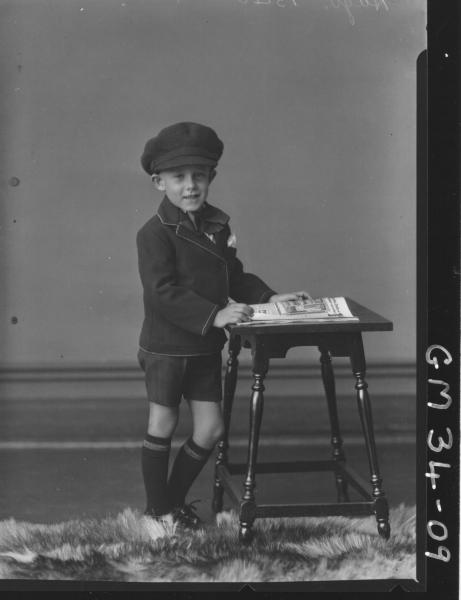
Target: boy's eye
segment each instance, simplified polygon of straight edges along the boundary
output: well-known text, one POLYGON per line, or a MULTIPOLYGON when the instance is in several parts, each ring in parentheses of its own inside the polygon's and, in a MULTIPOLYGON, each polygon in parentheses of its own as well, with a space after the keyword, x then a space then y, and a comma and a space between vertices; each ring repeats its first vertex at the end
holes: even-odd
MULTIPOLYGON (((192 173, 191 175, 191 179, 196 180, 201 180, 201 181, 207 178, 207 173, 201 172, 197 173, 192 173)), ((173 173, 172 175, 173 179, 179 181, 185 178, 186 175, 183 173, 173 173)))

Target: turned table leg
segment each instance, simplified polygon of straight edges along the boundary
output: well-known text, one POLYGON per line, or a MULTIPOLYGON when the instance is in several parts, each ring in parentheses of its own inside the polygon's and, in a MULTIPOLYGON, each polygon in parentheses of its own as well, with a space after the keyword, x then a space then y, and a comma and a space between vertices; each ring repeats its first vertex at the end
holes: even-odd
POLYGON ((249 440, 246 477, 244 483, 244 491, 240 505, 240 525, 239 538, 242 543, 249 543, 253 537, 252 526, 256 516, 256 506, 254 490, 256 486, 255 475, 260 429, 262 419, 264 400, 264 379, 268 369, 268 361, 264 356, 263 350, 258 344, 253 351, 253 370, 254 382, 252 387, 252 391, 250 411, 250 423, 249 440))
POLYGON ((238 369, 238 358, 241 348, 240 338, 236 336, 230 339, 229 344, 227 366, 224 380, 223 403, 223 413, 224 431, 223 436, 217 445, 218 451, 215 466, 215 477, 212 502, 212 510, 216 513, 221 512, 223 507, 223 497, 224 489, 217 475, 217 471, 220 465, 228 465, 228 450, 229 446, 228 442, 232 407, 236 388, 238 369))
POLYGON ((361 335, 358 335, 354 341, 353 351, 351 357, 352 368, 356 381, 355 387, 357 395, 358 408, 367 450, 371 480, 372 492, 379 535, 388 540, 390 536, 389 513, 387 500, 384 492, 382 489, 382 479, 379 470, 376 446, 375 442, 372 415, 371 404, 368 392, 368 385, 365 380, 366 366, 362 340, 361 335))
MULTIPOLYGON (((331 436, 332 454, 334 461, 338 464, 344 464, 346 460, 342 445, 337 407, 335 384, 334 375, 330 352, 324 347, 319 347, 321 354, 320 360, 322 377, 328 408, 331 430, 331 436)), ((336 469, 335 476, 338 502, 349 501, 347 481, 343 477, 340 471, 336 469)))

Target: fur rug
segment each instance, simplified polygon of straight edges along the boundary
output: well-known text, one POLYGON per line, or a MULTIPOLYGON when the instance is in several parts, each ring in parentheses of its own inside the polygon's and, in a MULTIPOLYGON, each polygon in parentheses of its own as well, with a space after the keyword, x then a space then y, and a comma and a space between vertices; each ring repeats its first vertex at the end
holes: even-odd
POLYGON ((99 520, 76 520, 52 525, 34 524, 12 520, 0 521, 0 579, 77 580, 102 580, 136 582, 278 582, 379 579, 414 579, 416 575, 415 509, 401 505, 391 511, 391 538, 387 542, 378 536, 374 517, 352 518, 347 517, 260 519, 255 522, 255 539, 248 548, 238 544, 238 518, 235 512, 222 512, 216 522, 194 532, 179 532, 170 521, 164 526, 130 509, 126 509, 119 515, 99 520))

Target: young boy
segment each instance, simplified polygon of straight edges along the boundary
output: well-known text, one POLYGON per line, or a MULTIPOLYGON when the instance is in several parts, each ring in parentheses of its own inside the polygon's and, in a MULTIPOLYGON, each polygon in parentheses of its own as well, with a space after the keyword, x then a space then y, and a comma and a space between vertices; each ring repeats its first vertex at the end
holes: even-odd
POLYGON ((143 287, 144 319, 140 336, 138 359, 144 373, 150 409, 147 432, 142 449, 142 470, 147 499, 146 514, 156 519, 172 512, 174 520, 186 527, 196 528, 201 523, 192 506, 185 503, 187 492, 202 469, 223 432, 221 409, 221 351, 226 340, 224 329, 227 325, 248 321, 252 310, 247 304, 309 297, 304 291, 278 295, 255 275, 244 272, 242 264, 236 256, 235 239, 229 227, 227 214, 207 202, 209 187, 216 174, 215 168, 223 152, 223 143, 212 129, 201 124, 182 122, 165 128, 155 137, 148 140, 141 158, 142 167, 150 175, 155 186, 164 196, 157 213, 138 231, 137 238, 139 272, 143 287), (179 404, 183 396, 187 400, 192 414, 193 432, 178 452, 168 480, 168 465, 172 435, 177 425, 179 404))

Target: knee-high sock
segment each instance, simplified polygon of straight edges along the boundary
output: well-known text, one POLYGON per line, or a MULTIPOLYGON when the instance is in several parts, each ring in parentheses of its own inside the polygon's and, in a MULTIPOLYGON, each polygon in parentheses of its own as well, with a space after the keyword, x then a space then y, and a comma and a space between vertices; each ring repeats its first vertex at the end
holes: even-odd
POLYGON ((206 463, 213 449, 206 449, 198 445, 190 437, 183 445, 178 452, 172 469, 168 483, 168 487, 169 497, 173 507, 180 506, 184 504, 186 496, 192 484, 206 463))
POLYGON ((146 512, 155 515, 162 515, 167 513, 172 509, 169 501, 167 488, 168 466, 171 444, 171 438, 164 438, 153 436, 147 434, 144 440, 142 450, 142 471, 147 501, 146 512))

